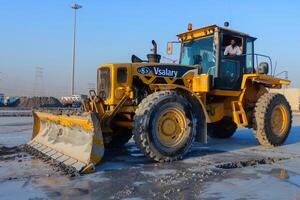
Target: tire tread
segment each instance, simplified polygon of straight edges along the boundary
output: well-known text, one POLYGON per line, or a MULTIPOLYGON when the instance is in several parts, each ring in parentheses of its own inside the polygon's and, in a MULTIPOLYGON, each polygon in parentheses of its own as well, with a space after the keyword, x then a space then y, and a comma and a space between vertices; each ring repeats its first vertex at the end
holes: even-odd
MULTIPOLYGON (((157 103, 160 98, 171 95, 172 96, 181 96, 175 91, 165 90, 167 91, 159 91, 151 94, 142 100, 135 112, 135 114, 133 122, 133 138, 137 145, 145 156, 149 158, 158 162, 168 162, 177 160, 182 159, 183 155, 187 152, 186 151, 181 154, 176 155, 171 157, 158 154, 152 151, 149 145, 145 131, 143 129, 143 124, 147 118, 150 112, 152 106, 157 103)), ((193 137, 193 142, 195 137, 193 137)))
POLYGON ((290 114, 289 118, 290 120, 288 131, 283 141, 284 142, 289 133, 291 126, 292 121, 291 108, 289 104, 283 95, 275 93, 264 93, 258 100, 256 104, 254 109, 253 122, 253 128, 254 134, 256 139, 261 145, 271 147, 279 146, 280 144, 275 143, 268 135, 266 131, 266 124, 270 122, 266 115, 269 111, 271 102, 279 98, 284 98, 290 114))

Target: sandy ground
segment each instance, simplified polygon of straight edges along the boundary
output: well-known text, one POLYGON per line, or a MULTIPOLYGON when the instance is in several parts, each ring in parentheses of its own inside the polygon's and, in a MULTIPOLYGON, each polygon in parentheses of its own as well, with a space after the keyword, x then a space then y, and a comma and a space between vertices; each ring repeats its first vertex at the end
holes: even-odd
POLYGON ((300 199, 300 116, 294 116, 294 121, 291 133, 285 145, 277 148, 265 148, 257 145, 251 130, 245 129, 238 130, 231 139, 223 140, 210 139, 207 145, 195 144, 186 159, 168 164, 161 164, 149 162, 139 151, 132 141, 120 152, 109 152, 104 162, 97 166, 97 173, 76 177, 67 177, 55 169, 23 152, 16 152, 15 146, 22 144, 30 139, 32 126, 31 117, 0 117, 0 161, 0 199, 125 199, 129 200, 150 199, 281 199, 300 199))

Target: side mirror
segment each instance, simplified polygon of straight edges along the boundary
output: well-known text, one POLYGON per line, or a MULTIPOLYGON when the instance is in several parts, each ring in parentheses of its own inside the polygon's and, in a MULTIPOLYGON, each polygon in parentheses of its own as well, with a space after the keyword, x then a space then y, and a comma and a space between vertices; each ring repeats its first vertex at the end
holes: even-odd
POLYGON ((266 62, 261 62, 257 68, 257 73, 262 74, 268 74, 269 70, 269 64, 266 62))
POLYGON ((167 53, 168 55, 172 55, 173 51, 173 43, 172 42, 168 42, 167 45, 167 53))

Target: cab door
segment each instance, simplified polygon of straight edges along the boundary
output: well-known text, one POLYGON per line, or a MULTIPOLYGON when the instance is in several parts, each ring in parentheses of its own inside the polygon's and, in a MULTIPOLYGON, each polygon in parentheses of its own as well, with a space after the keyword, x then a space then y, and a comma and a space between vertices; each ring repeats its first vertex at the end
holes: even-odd
POLYGON ((222 58, 220 61, 220 67, 218 81, 219 85, 217 85, 218 87, 218 89, 237 90, 240 88, 242 76, 242 72, 241 62, 239 59, 227 58, 222 58))
POLYGON ((243 36, 232 33, 231 32, 227 33, 222 32, 220 35, 220 41, 219 45, 220 45, 218 69, 218 74, 214 81, 214 88, 216 89, 233 90, 239 90, 241 85, 242 78, 244 71, 245 61, 246 63, 245 54, 244 41, 245 38, 243 36), (226 46, 230 45, 230 41, 231 39, 235 39, 238 46, 240 46, 240 47, 242 51, 242 55, 236 56, 225 56, 224 53, 226 46))

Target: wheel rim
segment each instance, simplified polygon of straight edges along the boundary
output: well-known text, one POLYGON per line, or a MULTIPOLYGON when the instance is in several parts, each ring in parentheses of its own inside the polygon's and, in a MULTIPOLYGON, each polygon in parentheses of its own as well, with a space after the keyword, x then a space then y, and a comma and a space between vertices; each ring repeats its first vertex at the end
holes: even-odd
POLYGON ((275 106, 272 112, 271 119, 271 126, 273 133, 274 133, 279 136, 284 135, 286 131, 288 122, 288 117, 286 107, 283 105, 279 105, 275 106))
POLYGON ((187 125, 185 114, 181 111, 177 109, 173 108, 168 108, 162 112, 158 118, 156 125, 156 135, 158 139, 161 144, 167 147, 173 147, 177 145, 182 142, 183 139, 184 141, 184 135, 187 125))

